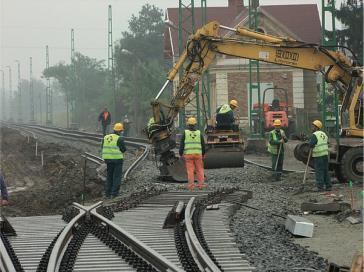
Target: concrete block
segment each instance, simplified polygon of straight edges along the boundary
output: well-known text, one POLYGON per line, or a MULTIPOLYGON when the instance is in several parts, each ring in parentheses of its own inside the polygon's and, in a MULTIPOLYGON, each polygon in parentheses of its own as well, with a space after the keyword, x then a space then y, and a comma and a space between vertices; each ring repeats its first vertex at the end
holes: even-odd
POLYGON ((357 224, 361 222, 360 220, 351 216, 345 219, 348 221, 352 224, 357 224))
POLYGON ((311 237, 313 236, 313 232, 314 224, 310 221, 309 220, 299 216, 289 215, 288 214, 285 224, 285 228, 293 234, 295 235, 307 237, 311 237))

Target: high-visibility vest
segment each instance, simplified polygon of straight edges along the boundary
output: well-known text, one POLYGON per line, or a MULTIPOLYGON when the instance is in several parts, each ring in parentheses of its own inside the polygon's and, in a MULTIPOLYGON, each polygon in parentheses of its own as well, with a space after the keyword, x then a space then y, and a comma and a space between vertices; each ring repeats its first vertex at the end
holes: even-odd
POLYGON ((198 130, 195 131, 185 130, 184 152, 184 154, 202 154, 201 136, 201 132, 198 130))
POLYGON ((317 139, 317 143, 313 149, 312 153, 312 157, 319 157, 323 156, 328 155, 328 138, 326 134, 322 131, 315 131, 313 134, 315 135, 317 139))
POLYGON ((117 145, 117 142, 120 136, 116 134, 109 134, 104 137, 104 139, 102 151, 102 159, 113 159, 111 160, 123 159, 124 156, 117 145))
POLYGON ((154 124, 155 122, 154 117, 151 117, 149 120, 147 126, 149 130, 150 126, 154 124))
MULTIPOLYGON (((268 142, 268 152, 275 155, 278 155, 279 145, 274 145, 270 144, 269 140, 268 142)), ((275 129, 270 132, 270 135, 272 135, 273 140, 276 141, 278 140, 277 133, 276 135, 276 131, 275 129)), ((284 132, 281 128, 280 131, 281 135, 285 134, 284 133, 284 132)))
POLYGON ((222 105, 218 113, 221 114, 228 113, 226 112, 232 111, 231 107, 227 104, 223 104, 225 105, 222 105))

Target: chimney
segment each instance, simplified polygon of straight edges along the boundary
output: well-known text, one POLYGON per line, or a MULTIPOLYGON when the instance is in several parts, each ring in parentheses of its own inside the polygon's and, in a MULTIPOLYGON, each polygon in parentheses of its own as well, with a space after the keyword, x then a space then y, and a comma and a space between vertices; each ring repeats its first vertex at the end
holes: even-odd
POLYGON ((228 7, 231 8, 235 9, 236 11, 236 15, 240 14, 243 11, 244 7, 244 0, 228 0, 228 7))

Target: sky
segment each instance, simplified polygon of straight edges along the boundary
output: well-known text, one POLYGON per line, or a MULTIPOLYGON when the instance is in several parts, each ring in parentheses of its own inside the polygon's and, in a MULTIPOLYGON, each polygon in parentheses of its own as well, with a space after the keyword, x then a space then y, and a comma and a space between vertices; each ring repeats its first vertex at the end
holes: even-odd
MULTIPOLYGON (((7 79, 8 73, 7 65, 12 67, 13 87, 17 76, 17 64, 14 60, 19 60, 21 67, 21 78, 29 79, 30 65, 29 57, 33 58, 33 77, 39 78, 46 63, 46 45, 49 45, 49 66, 55 65, 61 61, 69 63, 71 51, 71 28, 74 28, 75 50, 85 55, 99 59, 107 60, 107 31, 108 5, 112 5, 113 25, 113 41, 121 38, 121 32, 128 29, 128 21, 132 14, 137 15, 142 6, 147 3, 155 5, 164 10, 170 7, 178 7, 178 0, 154 0, 150 1, 140 0, 26 0, 0 0, 0 69, 5 70, 7 79)), ((260 5, 289 4, 317 4, 319 8, 322 0, 260 0, 260 5)), ((207 6, 227 6, 228 0, 207 0, 207 6)), ((337 0, 337 5, 344 0, 337 0)), ((200 1, 194 0, 199 5, 200 1)))

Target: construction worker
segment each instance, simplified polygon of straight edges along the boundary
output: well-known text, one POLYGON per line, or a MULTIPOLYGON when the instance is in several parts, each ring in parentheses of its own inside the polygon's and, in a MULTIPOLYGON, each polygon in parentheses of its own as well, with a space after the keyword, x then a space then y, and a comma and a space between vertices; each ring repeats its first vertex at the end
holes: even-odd
POLYGON ((320 191, 332 191, 332 186, 329 175, 328 166, 328 156, 329 152, 328 147, 328 137, 322 130, 321 132, 322 125, 321 121, 315 120, 312 124, 313 133, 309 141, 309 144, 312 149, 312 156, 314 160, 315 173, 317 190, 320 191))
POLYGON ((181 138, 179 152, 180 156, 184 156, 187 171, 188 181, 188 189, 192 191, 195 187, 194 178, 194 172, 196 171, 198 183, 198 188, 201 189, 206 187, 206 184, 204 184, 204 172, 203 157, 205 153, 205 145, 203 136, 201 132, 196 128, 197 122, 196 118, 190 117, 187 121, 187 128, 184 132, 181 138))
POLYGON ((4 206, 8 205, 8 193, 5 181, 5 179, 2 173, 0 171, 0 183, 1 199, 0 198, 1 203, 0 203, 3 207, 4 206))
POLYGON ((111 115, 109 111, 108 112, 107 107, 105 107, 103 111, 99 114, 98 119, 99 123, 100 121, 101 123, 103 134, 104 137, 108 132, 109 129, 108 129, 111 122, 111 115))
POLYGON ((131 124, 130 120, 129 120, 127 115, 125 115, 123 122, 124 131, 123 134, 124 137, 128 137, 129 133, 130 125, 131 124))
POLYGON ((153 127, 154 123, 155 125, 155 121, 154 117, 151 117, 148 122, 147 125, 146 129, 145 129, 147 133, 148 137, 149 139, 155 130, 154 128, 153 130, 153 127))
POLYGON ((104 137, 102 145, 102 156, 107 166, 107 179, 105 187, 105 197, 109 198, 118 196, 122 177, 122 167, 123 163, 124 153, 126 149, 123 137, 120 136, 123 130, 123 125, 120 123, 116 123, 113 128, 114 132, 105 136, 104 137))
POLYGON ((229 104, 225 104, 223 105, 217 109, 216 120, 216 129, 221 130, 237 130, 237 128, 234 124, 235 120, 233 111, 238 107, 238 103, 237 100, 231 100, 229 104))
POLYGON ((274 120, 273 125, 275 128, 274 130, 270 131, 269 135, 268 148, 268 152, 271 153, 272 159, 272 171, 274 171, 273 178, 273 180, 278 181, 280 180, 283 168, 284 154, 284 145, 288 140, 285 134, 284 130, 281 129, 281 120, 278 119, 274 120))

